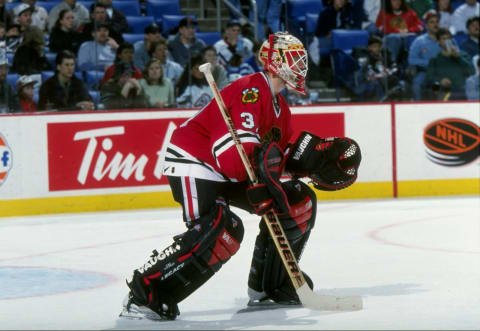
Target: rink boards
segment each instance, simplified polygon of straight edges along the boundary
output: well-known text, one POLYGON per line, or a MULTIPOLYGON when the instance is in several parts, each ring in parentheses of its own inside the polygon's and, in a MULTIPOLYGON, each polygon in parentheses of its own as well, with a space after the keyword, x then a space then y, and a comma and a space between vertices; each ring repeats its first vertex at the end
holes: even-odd
MULTIPOLYGON (((0 117, 0 216, 8 216, 52 213, 151 208, 177 206, 172 198, 166 178, 161 175, 165 148, 172 130, 199 110, 187 110, 68 113, 52 113, 37 115, 8 115, 0 117)), ((357 182, 347 189, 336 192, 317 192, 319 199, 357 199, 419 196, 480 194, 480 160, 478 156, 480 147, 480 104, 476 102, 452 103, 339 104, 292 107, 294 138, 304 129, 321 136, 346 136, 354 138, 361 147, 363 157, 357 182)))

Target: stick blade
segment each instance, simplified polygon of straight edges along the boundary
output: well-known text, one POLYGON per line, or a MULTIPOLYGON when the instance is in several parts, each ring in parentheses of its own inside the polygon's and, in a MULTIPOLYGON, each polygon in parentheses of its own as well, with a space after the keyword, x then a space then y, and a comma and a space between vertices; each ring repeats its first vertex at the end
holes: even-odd
POLYGON ((363 302, 361 296, 347 296, 343 297, 326 295, 319 295, 314 293, 310 288, 307 283, 306 283, 299 287, 296 291, 303 306, 315 310, 342 311, 352 311, 361 310, 363 307, 363 302))

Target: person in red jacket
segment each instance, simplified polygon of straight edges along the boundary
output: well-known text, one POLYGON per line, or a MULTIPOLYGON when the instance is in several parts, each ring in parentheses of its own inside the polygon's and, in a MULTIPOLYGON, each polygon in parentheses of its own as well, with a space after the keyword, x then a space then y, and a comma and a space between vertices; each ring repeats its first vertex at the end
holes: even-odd
POLYGON ((424 26, 422 21, 418 17, 414 11, 408 7, 405 0, 385 0, 385 8, 379 12, 375 25, 385 35, 385 44, 392 54, 392 61, 397 62, 402 62, 402 60, 406 60, 406 54, 408 54, 408 40, 409 36, 418 34, 424 30, 424 26))
POLYGON ((34 100, 34 86, 36 82, 31 76, 25 75, 19 77, 16 83, 18 93, 18 97, 22 111, 26 113, 35 112, 37 111, 37 106, 34 100))
MULTIPOLYGON (((338 170, 341 164, 352 161, 347 181, 349 185, 356 179, 356 169, 360 161, 358 145, 351 144, 351 140, 321 144, 322 139, 304 131, 293 146, 288 143, 293 135, 291 112, 287 103, 280 92, 287 87, 305 94, 305 80, 308 68, 306 51, 299 39, 286 32, 277 32, 264 41, 259 54, 264 70, 240 78, 223 88, 221 94, 240 140, 260 179, 258 184, 248 182, 246 170, 215 100, 211 101, 197 113, 174 130, 166 151, 163 174, 167 176, 174 198, 182 207, 186 231, 173 237, 173 243, 158 253, 155 249, 149 260, 127 279, 128 291, 121 316, 129 318, 174 319, 179 315, 178 303, 185 299, 211 278, 239 250, 244 234, 243 221, 230 209, 231 205, 261 216, 270 211, 276 213, 295 256, 299 259, 314 225, 316 214, 316 195, 308 185, 296 178, 283 182, 279 181, 282 171, 312 178, 317 188, 324 186, 317 175, 324 173, 323 165, 328 164, 338 170), (340 152, 332 157, 324 158, 327 150, 340 152), (313 157, 306 162, 306 155, 313 157)), ((248 294, 252 301, 295 304, 300 304, 299 299, 287 274, 266 226, 262 220, 255 245, 248 283, 248 294)), ((305 275, 308 285, 313 288, 311 280, 305 275)), ((333 183, 328 189, 341 189, 333 183)))

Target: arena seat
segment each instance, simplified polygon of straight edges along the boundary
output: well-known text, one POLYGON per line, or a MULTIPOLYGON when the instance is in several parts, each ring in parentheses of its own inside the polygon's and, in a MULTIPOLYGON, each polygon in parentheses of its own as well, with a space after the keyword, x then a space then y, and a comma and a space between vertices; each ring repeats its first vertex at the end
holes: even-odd
POLYGON ((123 33, 122 36, 125 42, 128 42, 132 44, 135 44, 137 41, 144 40, 144 34, 143 32, 141 33, 123 33))
POLYGON ((53 76, 54 76, 55 72, 53 71, 42 71, 41 75, 41 79, 43 83, 44 82, 49 78, 53 76))
POLYGON ((130 27, 130 32, 135 34, 142 33, 143 35, 145 27, 154 23, 155 23, 154 17, 152 16, 126 16, 127 21, 130 27))
POLYGON ((139 1, 130 1, 124 0, 126 1, 114 1, 112 5, 114 9, 116 9, 121 12, 126 16, 139 16, 141 12, 140 11, 140 6, 139 1))
POLYGON ((182 15, 180 8, 180 4, 178 0, 147 0, 146 5, 146 16, 153 16, 155 19, 160 18, 164 15, 182 15))
POLYGON ((19 74, 13 73, 9 73, 6 78, 8 85, 9 83, 15 92, 17 91, 16 84, 17 81, 20 76, 19 74))
POLYGON ((91 70, 87 70, 89 71, 84 71, 84 75, 85 83, 86 84, 88 89, 91 90, 99 90, 101 80, 102 80, 104 73, 103 71, 91 70))
POLYGON ((197 38, 205 42, 205 44, 209 45, 213 45, 214 44, 219 40, 221 39, 221 33, 219 32, 196 32, 195 35, 197 38))
POLYGON ((299 37, 305 41, 306 27, 306 17, 307 13, 315 14, 319 14, 323 8, 322 0, 286 0, 286 7, 287 29, 293 34, 299 37))
POLYGON ((355 30, 337 29, 333 29, 332 32, 332 49, 341 50, 348 54, 350 54, 353 48, 357 46, 367 46, 369 37, 368 31, 364 30, 355 30))
POLYGON ((56 68, 56 59, 57 53, 51 52, 46 52, 45 55, 49 63, 52 68, 52 70, 55 70, 56 68))
MULTIPOLYGON (((194 15, 162 15, 161 18, 162 29, 162 33, 166 38, 170 34, 173 29, 177 27, 181 19, 186 18, 184 17, 189 17, 195 20, 196 20, 196 16, 194 15)), ((196 26, 195 31, 197 28, 196 26)))

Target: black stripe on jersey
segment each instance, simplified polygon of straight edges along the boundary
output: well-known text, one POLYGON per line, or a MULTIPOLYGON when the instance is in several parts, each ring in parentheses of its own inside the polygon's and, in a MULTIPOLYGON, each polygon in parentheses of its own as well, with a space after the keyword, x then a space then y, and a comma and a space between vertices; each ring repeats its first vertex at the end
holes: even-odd
MULTIPOLYGON (((213 151, 216 156, 218 150, 222 148, 225 145, 233 141, 233 137, 229 136, 225 140, 216 146, 213 151)), ((239 139, 246 137, 252 137, 258 139, 258 136, 255 134, 250 132, 246 132, 244 133, 238 134, 239 139)))

